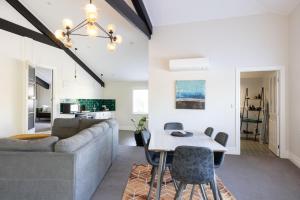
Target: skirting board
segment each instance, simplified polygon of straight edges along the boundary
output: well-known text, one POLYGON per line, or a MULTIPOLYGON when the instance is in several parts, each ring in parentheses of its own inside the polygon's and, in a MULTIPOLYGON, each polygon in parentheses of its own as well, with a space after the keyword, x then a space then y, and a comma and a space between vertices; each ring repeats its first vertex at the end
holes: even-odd
POLYGON ((228 151, 227 150, 226 154, 233 155, 240 155, 240 154, 236 147, 226 147, 228 151))
POLYGON ((294 154, 290 152, 289 153, 289 160, 293 163, 299 168, 300 168, 300 157, 299 157, 294 154))

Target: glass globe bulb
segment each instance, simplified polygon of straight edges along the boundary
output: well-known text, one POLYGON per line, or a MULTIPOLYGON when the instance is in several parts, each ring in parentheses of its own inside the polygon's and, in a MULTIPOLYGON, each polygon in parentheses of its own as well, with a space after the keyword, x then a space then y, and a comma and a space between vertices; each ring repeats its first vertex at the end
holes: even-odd
POLYGON ((110 33, 114 33, 116 30, 116 28, 114 24, 109 24, 107 27, 107 31, 110 33))
POLYGON ((87 27, 87 34, 90 36, 96 36, 98 33, 97 27, 93 24, 88 24, 87 27))
POLYGON ((73 44, 70 38, 68 38, 64 43, 65 47, 70 48, 71 48, 73 44))
POLYGON ((86 17, 88 22, 96 22, 97 16, 98 18, 97 10, 96 6, 93 4, 87 4, 85 7, 86 17))
POLYGON ((114 40, 117 44, 121 44, 123 40, 122 36, 120 35, 116 35, 114 39, 114 40))
POLYGON ((59 40, 60 40, 64 39, 65 35, 63 31, 64 30, 56 30, 55 33, 55 37, 59 40))
POLYGON ((107 45, 107 49, 112 52, 116 50, 116 44, 114 43, 109 42, 107 45))
POLYGON ((73 22, 69 19, 64 19, 63 22, 63 27, 66 29, 71 29, 73 26, 73 22))

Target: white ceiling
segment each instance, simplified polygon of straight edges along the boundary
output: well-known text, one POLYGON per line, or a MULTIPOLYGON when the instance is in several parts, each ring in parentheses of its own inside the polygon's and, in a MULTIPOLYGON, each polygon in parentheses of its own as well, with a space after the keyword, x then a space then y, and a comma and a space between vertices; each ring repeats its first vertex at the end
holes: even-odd
MULTIPOLYGON (((117 28, 117 33, 123 35, 123 44, 119 46, 116 52, 112 53, 106 50, 107 41, 96 38, 91 38, 73 37, 74 47, 78 48, 77 54, 99 77, 104 74, 103 80, 128 81, 144 81, 148 79, 148 41, 147 37, 110 7, 104 0, 93 0, 99 10, 100 18, 98 21, 101 25, 105 26, 110 23, 116 24, 117 28)), ((144 0, 147 9, 154 26, 158 26, 208 20, 243 16, 268 13, 274 13, 286 15, 292 11, 300 1, 300 0, 144 0)), ((62 28, 61 22, 65 18, 70 18, 75 24, 80 22, 85 17, 83 8, 90 0, 21 0, 23 4, 48 27, 53 31, 62 28)), ((124 0, 132 7, 130 0, 124 0)))
POLYGON ((159 26, 175 24, 187 23, 191 22, 236 17, 269 13, 275 13, 285 15, 289 14, 295 7, 299 4, 300 0, 143 0, 149 13, 152 22, 154 26, 159 26))
MULTIPOLYGON (((85 62, 99 77, 103 74, 104 81, 110 80, 123 81, 144 81, 148 79, 148 38, 134 26, 128 22, 105 2, 104 0, 94 0, 94 4, 97 6, 100 17, 98 21, 99 24, 105 27, 111 23, 115 24, 117 28, 117 33, 123 36, 123 42, 114 53, 110 52, 106 50, 107 40, 96 38, 90 38, 73 36, 73 46, 78 48, 77 56, 85 62)), ((65 17, 71 19, 75 25, 83 20, 85 16, 84 7, 90 0, 22 0, 20 1, 52 31, 62 28, 62 21, 65 17)), ((84 28, 82 33, 86 34, 84 28)))

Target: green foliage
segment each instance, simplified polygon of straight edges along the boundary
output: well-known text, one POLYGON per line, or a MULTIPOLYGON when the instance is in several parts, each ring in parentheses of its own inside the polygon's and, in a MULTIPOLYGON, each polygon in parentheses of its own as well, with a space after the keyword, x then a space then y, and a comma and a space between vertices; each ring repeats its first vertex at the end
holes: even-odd
POLYGON ((137 126, 134 120, 132 118, 131 121, 133 122, 136 129, 135 132, 135 134, 139 134, 144 130, 146 125, 147 119, 146 117, 142 117, 137 124, 137 126))

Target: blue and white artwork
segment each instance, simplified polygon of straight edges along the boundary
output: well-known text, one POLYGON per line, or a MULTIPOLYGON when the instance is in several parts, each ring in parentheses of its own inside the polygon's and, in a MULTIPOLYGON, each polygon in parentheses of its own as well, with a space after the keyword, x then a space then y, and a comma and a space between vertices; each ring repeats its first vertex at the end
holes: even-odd
POLYGON ((205 108, 205 93, 206 87, 205 85, 206 81, 204 80, 178 80, 180 81, 176 81, 176 109, 197 109, 204 110, 205 108))

